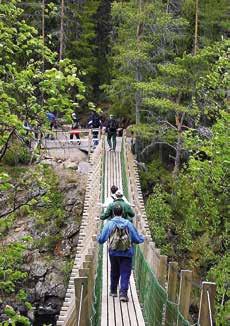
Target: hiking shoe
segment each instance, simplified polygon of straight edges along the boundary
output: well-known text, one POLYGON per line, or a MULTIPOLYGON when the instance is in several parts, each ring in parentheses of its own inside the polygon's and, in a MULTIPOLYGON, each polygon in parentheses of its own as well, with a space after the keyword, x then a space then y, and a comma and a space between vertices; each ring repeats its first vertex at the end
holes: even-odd
POLYGON ((128 302, 129 300, 127 295, 125 295, 121 294, 120 297, 120 301, 124 302, 128 302))
POLYGON ((115 292, 110 292, 110 296, 113 297, 117 297, 117 293, 115 292))

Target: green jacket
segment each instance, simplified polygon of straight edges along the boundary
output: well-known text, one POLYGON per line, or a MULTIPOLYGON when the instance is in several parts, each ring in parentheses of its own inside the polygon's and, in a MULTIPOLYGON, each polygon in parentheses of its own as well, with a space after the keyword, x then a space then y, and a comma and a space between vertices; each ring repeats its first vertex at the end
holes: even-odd
POLYGON ((134 211, 133 210, 130 206, 131 205, 127 204, 122 198, 120 199, 113 200, 115 201, 109 205, 104 213, 101 214, 100 219, 102 220, 109 219, 113 218, 113 211, 114 205, 118 204, 122 207, 123 211, 123 213, 122 217, 131 221, 132 223, 132 219, 135 215, 134 211))

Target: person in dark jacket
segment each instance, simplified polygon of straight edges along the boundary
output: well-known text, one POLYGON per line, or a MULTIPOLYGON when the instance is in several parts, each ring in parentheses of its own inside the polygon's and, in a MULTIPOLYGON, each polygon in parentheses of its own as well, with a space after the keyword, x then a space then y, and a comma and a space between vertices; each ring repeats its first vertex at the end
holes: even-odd
POLYGON ((115 228, 123 229, 127 230, 130 238, 131 244, 130 248, 126 250, 115 250, 109 249, 109 254, 111 266, 111 270, 110 277, 111 281, 110 290, 110 295, 116 298, 118 285, 120 279, 120 292, 119 290, 120 297, 120 301, 128 302, 128 296, 127 296, 132 267, 132 258, 134 254, 134 248, 133 244, 139 244, 144 242, 144 236, 140 235, 132 223, 126 219, 125 220, 122 216, 123 213, 122 208, 119 204, 115 204, 113 211, 114 217, 106 223, 97 239, 100 244, 102 244, 108 240, 114 231, 115 228))
POLYGON ((128 219, 132 222, 132 220, 135 215, 135 213, 128 202, 124 200, 123 195, 123 193, 118 189, 115 194, 113 202, 109 204, 105 212, 101 214, 100 218, 101 220, 112 219, 113 217, 113 210, 115 205, 118 204, 122 207, 123 211, 123 218, 128 219))
POLYGON ((47 112, 47 118, 50 124, 50 130, 54 129, 52 128, 57 129, 57 118, 54 112, 47 112))
POLYGON ((106 123, 107 140, 109 147, 109 151, 115 151, 116 147, 116 138, 118 126, 118 124, 116 120, 113 115, 110 115, 110 116, 107 122, 106 123))
POLYGON ((93 112, 90 116, 88 122, 88 127, 93 129, 93 130, 92 134, 93 136, 93 141, 94 147, 99 144, 98 136, 99 131, 95 130, 94 129, 98 129, 101 128, 102 124, 101 120, 99 116, 96 112, 93 112))

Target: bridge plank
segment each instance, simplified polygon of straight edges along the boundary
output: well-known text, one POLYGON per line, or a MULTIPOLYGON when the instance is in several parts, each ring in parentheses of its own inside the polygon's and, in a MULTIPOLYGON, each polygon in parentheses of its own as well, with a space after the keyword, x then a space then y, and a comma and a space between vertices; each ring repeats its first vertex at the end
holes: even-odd
POLYGON ((134 278, 132 273, 130 280, 130 294, 132 299, 135 312, 138 323, 138 325, 145 325, 145 324, 142 312, 139 301, 137 293, 134 278))
POLYGON ((134 324, 132 320, 130 318, 129 310, 129 306, 131 306, 131 304, 123 302, 121 304, 121 311, 122 313, 124 326, 134 326, 137 324, 134 324))
POLYGON ((114 325, 119 326, 126 326, 125 322, 124 324, 123 317, 121 307, 121 303, 119 299, 120 298, 116 298, 114 299, 115 303, 115 312, 116 324, 114 325))

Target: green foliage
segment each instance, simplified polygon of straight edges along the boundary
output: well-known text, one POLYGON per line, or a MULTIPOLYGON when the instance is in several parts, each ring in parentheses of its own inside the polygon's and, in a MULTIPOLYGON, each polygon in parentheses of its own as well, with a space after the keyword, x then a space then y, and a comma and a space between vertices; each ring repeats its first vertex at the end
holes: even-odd
MULTIPOLYGON (((26 248, 25 243, 12 243, 0 247, 0 289, 1 293, 5 296, 10 293, 13 293, 19 291, 21 282, 26 279, 27 273, 21 271, 21 265, 23 261, 23 254, 26 248)), ((21 291, 19 295, 20 297, 21 291)))
MULTIPOLYGON (((112 80, 110 85, 103 87, 106 91, 112 103, 112 109, 118 116, 126 116, 132 119, 134 118, 134 107, 139 86, 139 82, 146 82, 151 78, 156 77, 156 66, 161 60, 165 61, 174 56, 183 40, 183 31, 187 24, 185 20, 180 18, 176 18, 166 11, 165 5, 160 1, 142 3, 142 8, 140 9, 136 1, 131 1, 127 2, 113 2, 112 14, 115 30, 115 37, 113 42, 111 62, 112 66, 112 80), (180 38, 177 37, 179 32, 180 38)), ((141 102, 143 95, 140 91, 138 95, 141 102)))
POLYGON ((10 189, 11 187, 11 185, 9 181, 9 175, 7 173, 3 172, 0 171, 0 191, 6 191, 10 189))
POLYGON ((62 238, 61 234, 57 235, 48 235, 39 240, 35 240, 34 243, 34 247, 38 248, 42 250, 47 250, 52 253, 53 253, 55 248, 57 244, 62 238))
MULTIPOLYGON (((201 47, 209 44, 214 41, 219 41, 223 36, 227 35, 227 31, 229 30, 229 22, 228 18, 229 6, 229 2, 226 0, 218 0, 220 1, 212 0, 207 0, 205 1, 199 1, 199 43, 201 47)), ((190 22, 189 30, 194 32, 195 18, 195 0, 183 0, 182 3, 181 14, 190 22)), ((193 33, 191 33, 190 42, 193 43, 193 33)))
POLYGON ((4 326, 11 326, 9 325, 15 326, 19 324, 25 326, 30 326, 31 324, 29 319, 28 318, 17 313, 16 313, 12 307, 9 306, 4 309, 4 313, 10 318, 10 321, 8 321, 4 322, 4 326))
POLYGON ((17 295, 17 299, 23 302, 27 300, 27 294, 25 290, 24 289, 20 289, 17 295))
POLYGON ((68 44, 67 50, 67 54, 72 57, 77 66, 80 70, 82 74, 82 78, 87 82, 88 89, 92 88, 96 75, 98 71, 96 53, 96 47, 95 43, 96 39, 96 25, 95 16, 97 12, 100 1, 96 0, 86 0, 79 5, 73 9, 79 24, 77 32, 78 32, 78 37, 72 38, 68 44))
MULTIPOLYGON (((55 62, 57 55, 44 45, 40 36, 35 28, 27 24, 23 19, 23 15, 24 11, 18 7, 20 1, 7 1, 3 0, 0 4, 0 14, 2 18, 0 24, 0 99, 1 103, 0 120, 0 147, 5 144, 10 134, 13 130, 17 130, 18 134, 24 137, 23 122, 25 120, 33 127, 45 129, 47 120, 46 115, 47 111, 55 111, 66 117, 67 121, 70 121, 71 113, 78 108, 79 104, 84 98, 85 87, 79 78, 79 71, 69 59, 65 59, 57 64, 55 62)), ((26 160, 25 156, 22 160, 26 160)))
POLYGON ((10 214, 6 217, 8 218, 1 218, 0 221, 0 238, 5 234, 7 233, 5 232, 9 232, 8 231, 12 226, 16 218, 16 214, 10 214))
POLYGON ((73 267, 74 262, 73 260, 69 260, 65 262, 64 261, 64 265, 62 271, 64 274, 64 283, 66 287, 68 284, 70 275, 73 267))
POLYGON ((171 173, 166 169, 163 167, 161 161, 158 159, 154 159, 152 162, 147 165, 147 171, 144 171, 140 172, 141 179, 142 185, 142 190, 145 194, 146 191, 152 191, 156 184, 163 184, 166 189, 170 189, 170 184, 172 181, 171 173))
POLYGON ((211 281, 215 281, 217 285, 217 302, 221 302, 221 303, 218 307, 218 311, 217 320, 216 318, 217 325, 224 325, 229 315, 230 307, 230 303, 228 299, 230 294, 229 283, 230 273, 229 269, 230 263, 230 256, 227 252, 223 257, 219 257, 218 263, 213 267, 209 270, 208 277, 209 277, 211 281))
POLYGON ((4 163, 11 166, 15 166, 19 164, 21 164, 25 165, 29 163, 30 162, 31 154, 29 150, 25 144, 21 144, 17 142, 10 146, 10 147, 9 151, 8 149, 4 157, 3 162, 4 163))
POLYGON ((173 254, 169 243, 165 242, 167 238, 167 231, 168 231, 175 226, 171 217, 172 215, 172 211, 169 204, 167 204, 166 200, 168 194, 163 192, 161 188, 156 186, 154 189, 154 195, 150 196, 146 208, 147 212, 152 236, 154 241, 156 242, 156 245, 160 247, 164 253, 169 254, 173 254))
MULTIPOLYGON (((223 97, 225 94, 224 90, 226 87, 227 76, 222 75, 227 68, 227 52, 228 42, 221 42, 212 46, 199 51, 195 57, 190 54, 184 54, 182 58, 176 57, 173 63, 161 64, 157 66, 158 71, 158 75, 155 79, 140 83, 136 86, 144 92, 144 103, 153 110, 155 115, 160 114, 166 115, 168 111, 179 112, 186 112, 187 115, 192 116, 198 116, 198 114, 204 110, 204 100, 201 104, 201 97, 204 98, 205 88, 211 89, 217 85, 218 85, 218 89, 223 88, 223 94, 219 93, 215 94, 215 101, 220 103, 218 107, 223 107, 223 97), (222 71, 221 77, 220 75, 220 71, 222 71)), ((211 93, 207 89, 205 96, 209 105, 212 100, 211 93)), ((207 111, 211 110, 207 107, 207 111)))
POLYGON ((225 253, 229 248, 228 232, 229 228, 228 201, 229 179, 229 149, 225 144, 229 142, 229 133, 227 127, 229 123, 229 115, 225 112, 221 112, 221 116, 212 129, 212 138, 204 140, 189 134, 187 140, 195 152, 204 151, 210 158, 201 160, 195 155, 191 156, 187 167, 181 173, 177 179, 172 182, 169 179, 165 182, 164 172, 160 172, 162 180, 158 178, 159 185, 155 185, 157 171, 152 179, 150 171, 145 176, 144 183, 153 181, 153 193, 148 199, 146 208, 153 238, 158 246, 163 248, 164 252, 178 260, 179 259, 182 266, 186 263, 187 267, 196 270, 199 274, 200 278, 208 277, 217 282, 218 302, 217 306, 218 312, 217 320, 222 321, 227 312, 227 305, 221 304, 224 294, 226 295, 225 285, 229 276, 223 271, 227 266, 229 259, 225 253))
MULTIPOLYGON (((45 205, 34 212, 34 216, 36 220, 37 226, 39 229, 43 230, 45 225, 49 224, 51 222, 55 228, 61 228, 63 224, 65 216, 65 212, 63 206, 63 194, 59 190, 59 181, 57 176, 54 172, 50 167, 44 167, 42 171, 46 189, 47 190, 46 194, 42 197, 42 201, 45 205)), ((52 242, 56 240, 49 239, 49 241, 52 242)), ((44 239, 45 243, 48 241, 44 239)))

